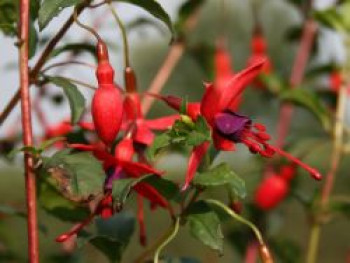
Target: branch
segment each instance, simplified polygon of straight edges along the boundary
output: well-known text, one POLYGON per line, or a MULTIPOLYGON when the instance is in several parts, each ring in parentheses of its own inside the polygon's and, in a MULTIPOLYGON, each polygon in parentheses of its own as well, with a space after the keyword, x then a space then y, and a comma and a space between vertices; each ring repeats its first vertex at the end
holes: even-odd
MULTIPOLYGON (((172 72, 178 63, 183 54, 185 50, 185 43, 182 41, 175 41, 172 45, 162 65, 158 71, 146 93, 158 94, 160 93, 172 72)), ((191 15, 187 20, 184 26, 185 30, 187 33, 193 30, 193 29, 197 24, 199 17, 200 12, 200 8, 197 8, 191 15)), ((142 111, 145 116, 148 113, 156 98, 150 96, 146 96, 142 101, 142 111)))
MULTIPOLYGON (((309 60, 310 53, 314 40, 317 30, 317 26, 316 22, 310 19, 305 22, 302 38, 295 61, 294 62, 289 82, 290 84, 290 88, 297 88, 301 83, 303 79, 308 60, 309 60)), ((289 103, 283 103, 281 107, 279 119, 277 129, 277 136, 276 146, 280 148, 283 147, 287 135, 289 130, 293 113, 293 106, 289 103)))
MULTIPOLYGON (((23 140, 24 146, 31 146, 33 143, 32 129, 31 114, 31 108, 29 88, 29 69, 28 65, 29 43, 29 10, 30 0, 20 0, 20 7, 19 36, 21 45, 19 49, 20 83, 20 97, 22 101, 21 106, 22 118, 23 140)), ((39 258, 38 233, 36 206, 37 208, 36 195, 36 181, 35 174, 33 171, 33 167, 34 161, 31 155, 25 153, 24 157, 26 193, 26 198, 28 214, 27 218, 28 230, 28 243, 29 263, 39 263, 39 258)))
MULTIPOLYGON (((42 53, 40 57, 33 68, 29 74, 30 78, 29 82, 30 84, 35 83, 40 71, 45 63, 49 57, 51 53, 57 44, 65 34, 73 23, 74 21, 73 15, 72 14, 62 27, 57 33, 51 40, 46 47, 42 53)), ((20 88, 11 99, 3 111, 0 115, 0 126, 4 122, 13 109, 17 104, 21 98, 20 88)), ((76 9, 79 15, 85 7, 85 5, 82 5, 76 9)))

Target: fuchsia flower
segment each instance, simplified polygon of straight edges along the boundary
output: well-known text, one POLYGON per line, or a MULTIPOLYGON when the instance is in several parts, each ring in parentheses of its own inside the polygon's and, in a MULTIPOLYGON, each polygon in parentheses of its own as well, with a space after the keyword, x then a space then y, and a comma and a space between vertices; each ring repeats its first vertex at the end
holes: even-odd
MULTIPOLYGON (((83 151, 91 151, 95 157, 103 163, 103 167, 106 173, 106 177, 104 185, 104 197, 102 198, 93 214, 84 221, 73 226, 71 230, 63 234, 56 238, 56 242, 63 242, 76 234, 85 226, 91 222, 95 215, 99 215, 103 218, 109 218, 116 212, 114 201, 111 194, 114 180, 125 178, 138 178, 147 174, 152 174, 160 176, 163 174, 150 166, 142 163, 134 162, 132 160, 134 153, 133 142, 129 135, 127 136, 121 140, 115 149, 114 156, 107 151, 107 147, 103 143, 99 143, 91 145, 79 144, 69 144, 71 148, 83 151)), ((146 183, 140 182, 132 188, 141 196, 149 200, 153 206, 159 206, 168 209, 170 213, 173 213, 166 199, 153 187, 146 183)), ((143 226, 140 233, 140 240, 145 243, 145 231, 143 226)), ((142 219, 141 226, 143 223, 143 216, 139 216, 143 211, 143 206, 139 204, 138 206, 139 214, 138 218, 142 219)))
POLYGON ((151 120, 145 119, 141 110, 140 96, 136 91, 131 93, 127 93, 124 102, 124 116, 123 125, 122 129, 126 129, 131 126, 135 125, 132 131, 132 135, 133 141, 139 144, 144 145, 150 145, 153 141, 155 135, 152 130, 157 130, 161 131, 170 128, 177 119, 180 119, 178 114, 151 120))
MULTIPOLYGON (((259 123, 253 124, 252 120, 248 117, 237 113, 237 101, 248 84, 252 82, 257 75, 263 70, 265 61, 261 60, 231 77, 226 83, 226 85, 205 84, 206 89, 204 94, 200 103, 189 103, 187 107, 187 114, 195 121, 200 114, 204 117, 211 128, 213 142, 216 149, 225 151, 234 150, 235 144, 242 143, 247 146, 250 151, 255 154, 259 154, 264 157, 272 157, 276 152, 286 157, 296 164, 302 167, 310 173, 313 178, 320 180, 321 176, 318 171, 308 166, 289 154, 267 143, 270 137, 266 132, 265 126, 259 123)), ((209 146, 209 142, 206 142, 194 148, 190 156, 185 182, 183 189, 187 188, 193 178, 202 158, 205 154, 209 146)), ((180 110, 181 99, 171 96, 157 96, 176 110, 180 110)))
MULTIPOLYGON (((132 138, 124 137, 116 147, 114 156, 107 152, 106 148, 101 144, 90 145, 78 144, 70 144, 69 146, 72 148, 85 151, 92 151, 93 155, 103 163, 104 170, 106 171, 106 178, 104 188, 105 194, 112 190, 113 181, 118 179, 131 177, 132 178, 137 178, 147 174, 154 174, 160 176, 162 173, 156 170, 150 166, 142 163, 131 161, 134 154, 133 143, 132 138)), ((162 207, 167 208, 168 204, 166 199, 162 196, 150 185, 141 182, 133 188, 137 193, 148 199, 152 202, 162 207)))
POLYGON ((262 210, 267 211, 272 209, 279 205, 287 196, 289 192, 290 188, 290 182, 295 175, 296 169, 295 165, 291 164, 285 165, 281 167, 279 173, 274 173, 270 176, 262 180, 257 189, 256 190, 254 200, 255 204, 262 210))

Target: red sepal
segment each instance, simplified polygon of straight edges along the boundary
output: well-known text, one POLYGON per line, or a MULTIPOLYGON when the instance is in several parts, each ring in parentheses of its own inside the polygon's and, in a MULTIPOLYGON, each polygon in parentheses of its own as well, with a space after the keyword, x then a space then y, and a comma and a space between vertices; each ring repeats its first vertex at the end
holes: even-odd
POLYGON ((183 187, 182 188, 183 191, 187 189, 191 182, 194 177, 198 167, 203 157, 206 153, 210 145, 210 142, 205 142, 193 148, 189 159, 188 166, 185 179, 185 183, 183 187))

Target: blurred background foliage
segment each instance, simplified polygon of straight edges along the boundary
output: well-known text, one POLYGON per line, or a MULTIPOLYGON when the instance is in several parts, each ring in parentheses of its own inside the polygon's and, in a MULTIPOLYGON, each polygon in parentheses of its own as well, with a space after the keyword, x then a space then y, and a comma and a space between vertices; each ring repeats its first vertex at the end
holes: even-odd
MULTIPOLYGON (((186 38, 187 50, 172 74, 163 90, 163 94, 171 94, 188 97, 190 101, 199 100, 203 91, 203 81, 213 81, 212 56, 216 40, 222 29, 227 33, 228 46, 235 72, 243 69, 250 54, 250 42, 252 35, 253 19, 250 1, 231 0, 226 2, 225 19, 223 19, 218 0, 207 0, 203 6, 198 25, 186 38)), ((309 220, 305 207, 299 199, 310 201, 318 192, 322 183, 313 181, 304 171, 299 170, 290 197, 276 209, 266 216, 263 228, 273 252, 278 256, 277 262, 290 263, 303 262, 309 233, 309 220)), ((258 12, 268 44, 268 51, 276 72, 282 79, 288 79, 295 55, 298 41, 292 41, 287 37, 291 30, 302 24, 302 14, 291 1, 270 0, 262 1, 258 12)), ((323 174, 327 171, 331 150, 331 142, 314 116, 304 109, 297 108, 293 117, 292 128, 287 139, 287 149, 296 155, 308 151, 302 161, 319 168, 323 174)), ((228 221, 224 226, 225 240, 224 255, 218 257, 216 252, 212 251, 191 237, 187 229, 181 229, 178 236, 167 248, 166 255, 195 257, 204 263, 225 262, 241 262, 245 244, 251 235, 248 229, 236 222, 228 221)), ((132 34, 140 35, 131 41, 131 61, 137 75, 139 85, 142 90, 146 90, 161 64, 169 47, 169 37, 163 33, 150 34, 145 28, 154 26, 142 24, 129 29, 132 34)), ((61 245, 54 242, 54 237, 71 226, 39 209, 39 217, 42 228, 40 235, 41 258, 44 263, 64 262, 68 263, 85 262, 107 262, 106 258, 90 245, 72 254, 62 252, 61 245)), ((265 161, 261 157, 252 155, 243 147, 239 146, 236 152, 222 153, 215 162, 226 161, 232 166, 233 170, 245 180, 248 192, 247 198, 244 202, 244 214, 256 219, 263 216, 251 207, 251 198, 260 179, 265 161)), ((25 219, 17 213, 2 213, 0 208, 0 262, 26 262, 26 226, 25 219)), ((319 263, 344 262, 350 246, 349 218, 340 217, 325 225, 321 238, 319 263)), ((245 92, 241 112, 250 116, 255 120, 267 124, 268 131, 273 138, 278 117, 280 101, 264 90, 249 89, 245 92)), ((0 168, 0 196, 1 204, 13 206, 20 211, 25 211, 23 176, 20 160, 10 162, 3 158, 0 168)), ((178 182, 182 182, 186 166, 186 156, 174 152, 163 156, 158 163, 158 168, 170 171, 166 176, 178 182)), ((147 207, 146 218, 148 241, 156 237, 171 223, 165 211, 151 211, 147 207)), ((338 195, 347 195, 350 191, 350 181, 348 165, 350 161, 350 156, 346 155, 342 161, 334 191, 338 195)), ((123 256, 123 262, 131 262, 143 249, 138 243, 136 230, 123 256)), ((157 101, 150 113, 151 117, 160 116, 172 111, 157 101)), ((320 86, 327 86, 320 79, 305 82, 305 89, 316 89, 320 86)), ((311 60, 310 68, 320 64, 319 55, 316 50, 311 60)), ((205 194, 221 198, 226 198, 219 189, 205 194)), ((135 214, 134 202, 129 202, 125 213, 135 214)))

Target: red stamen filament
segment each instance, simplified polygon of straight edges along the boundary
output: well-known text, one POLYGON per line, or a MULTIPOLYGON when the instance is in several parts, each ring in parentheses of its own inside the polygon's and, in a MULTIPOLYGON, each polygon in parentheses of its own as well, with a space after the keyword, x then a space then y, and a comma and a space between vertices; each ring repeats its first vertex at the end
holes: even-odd
POLYGON ((322 179, 322 175, 315 169, 311 167, 304 163, 300 160, 288 153, 276 147, 270 145, 268 146, 280 155, 285 157, 294 163, 298 165, 307 171, 313 178, 317 180, 321 180, 322 179))
POLYGON ((139 195, 137 197, 138 212, 137 210, 137 217, 139 225, 139 231, 140 231, 139 235, 139 239, 142 246, 146 246, 146 234, 144 218, 143 198, 143 197, 139 195))
POLYGON ((74 235, 76 234, 83 228, 91 222, 95 215, 95 212, 88 217, 88 218, 81 222, 75 225, 67 232, 62 234, 55 239, 57 243, 58 242, 64 242, 66 241, 74 235))

